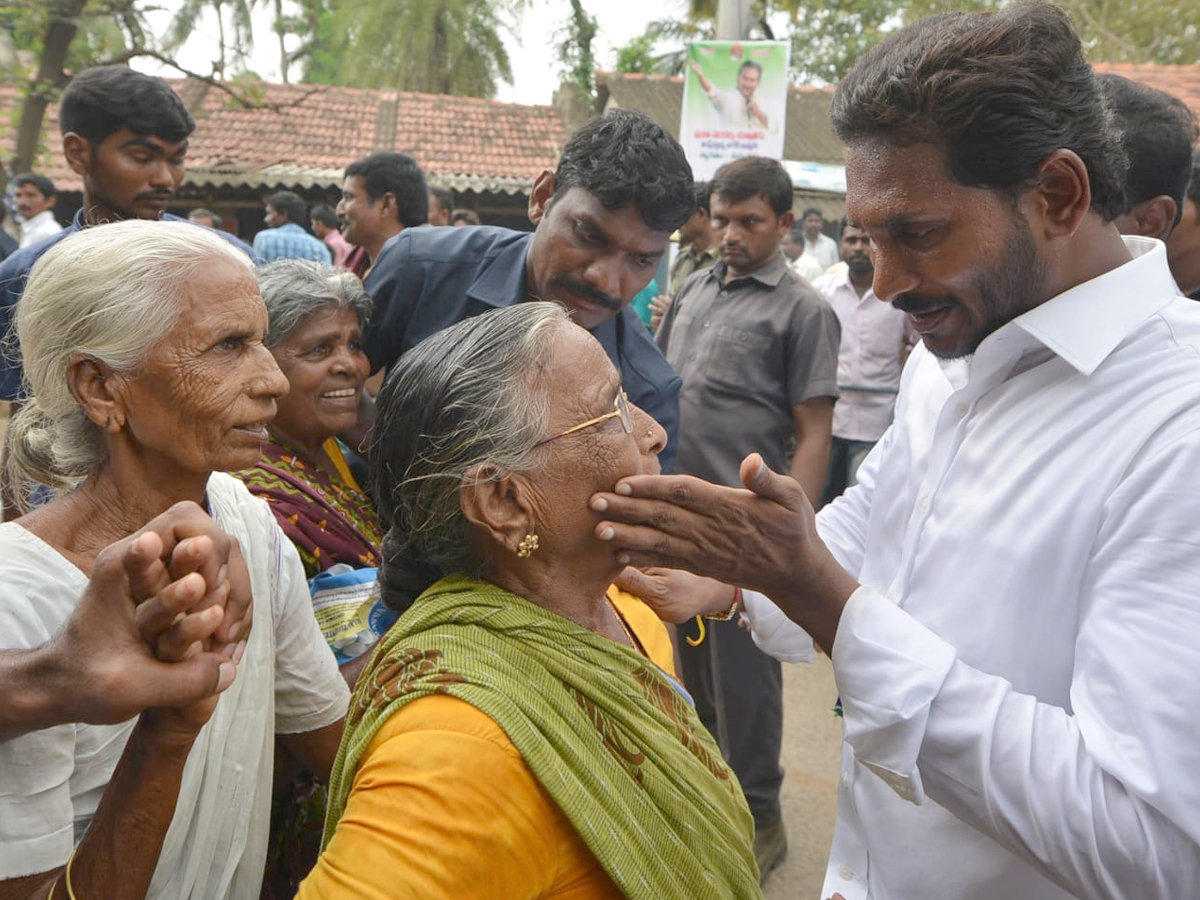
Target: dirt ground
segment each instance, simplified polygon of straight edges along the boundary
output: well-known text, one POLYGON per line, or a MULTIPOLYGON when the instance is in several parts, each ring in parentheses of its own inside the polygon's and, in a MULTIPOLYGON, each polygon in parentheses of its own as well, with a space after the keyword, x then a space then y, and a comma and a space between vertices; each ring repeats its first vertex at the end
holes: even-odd
POLYGON ((837 789, 842 731, 841 720, 831 712, 837 694, 829 659, 819 655, 811 665, 783 665, 785 711, 782 762, 786 772, 782 796, 783 812, 789 838, 789 853, 783 864, 770 875, 764 889, 767 900, 822 900, 820 893, 836 815, 837 789))

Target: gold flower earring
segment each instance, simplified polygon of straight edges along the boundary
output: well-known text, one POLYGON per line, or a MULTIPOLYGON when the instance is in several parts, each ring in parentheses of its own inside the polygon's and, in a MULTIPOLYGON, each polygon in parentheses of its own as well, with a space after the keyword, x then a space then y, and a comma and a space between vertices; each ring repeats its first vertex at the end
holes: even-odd
POLYGON ((518 558, 528 558, 535 551, 539 548, 540 542, 537 533, 528 533, 522 538, 514 552, 518 558))

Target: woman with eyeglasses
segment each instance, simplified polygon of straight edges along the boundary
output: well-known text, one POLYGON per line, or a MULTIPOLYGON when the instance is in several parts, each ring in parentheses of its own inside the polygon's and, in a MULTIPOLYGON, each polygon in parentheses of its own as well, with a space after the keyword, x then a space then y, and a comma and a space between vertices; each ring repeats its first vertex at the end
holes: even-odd
POLYGON ((752 848, 752 820, 738 784, 672 673, 671 647, 663 626, 641 602, 610 587, 623 568, 593 532, 599 518, 587 508, 590 496, 627 475, 656 472, 666 433, 650 416, 627 402, 616 371, 598 343, 554 304, 529 302, 474 317, 431 337, 401 358, 381 390, 372 451, 376 502, 389 527, 382 546, 384 600, 403 614, 378 646, 358 682, 331 785, 323 855, 300 889, 300 898, 740 898, 761 897, 752 848))

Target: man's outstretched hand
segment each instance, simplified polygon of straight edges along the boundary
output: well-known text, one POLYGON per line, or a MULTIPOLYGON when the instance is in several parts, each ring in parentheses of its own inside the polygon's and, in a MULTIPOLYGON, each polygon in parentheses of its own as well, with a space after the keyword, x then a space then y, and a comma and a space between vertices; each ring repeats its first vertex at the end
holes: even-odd
POLYGON ((831 647, 842 609, 858 583, 839 566, 817 535, 813 511, 796 480, 771 471, 757 453, 744 459, 740 472, 745 490, 716 485, 688 476, 633 476, 620 480, 613 491, 593 494, 590 507, 604 518, 595 528, 595 537, 612 545, 618 562, 638 567, 681 568, 728 583, 765 593, 827 650, 831 647))

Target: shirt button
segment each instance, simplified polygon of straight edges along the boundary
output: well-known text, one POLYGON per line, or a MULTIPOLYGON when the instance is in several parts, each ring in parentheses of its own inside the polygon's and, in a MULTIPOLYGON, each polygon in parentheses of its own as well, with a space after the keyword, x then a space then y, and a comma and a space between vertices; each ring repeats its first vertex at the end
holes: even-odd
POLYGON ((704 321, 702 326, 703 328, 707 328, 711 325, 709 321, 704 321))
POLYGON ((844 788, 849 789, 849 780, 848 773, 843 771, 841 774, 841 783, 844 788))
POLYGON ((693 354, 692 353, 689 357, 689 361, 695 361, 697 355, 693 354))
POLYGON ((930 502, 928 497, 920 499, 919 506, 919 512, 923 515, 927 514, 929 510, 930 506, 930 502))
POLYGON ((956 412, 960 417, 966 415, 969 409, 968 404, 964 403, 958 403, 955 408, 956 412))
POLYGON ((854 871, 849 865, 843 864, 838 868, 839 876, 844 880, 853 880, 854 876, 854 871))

